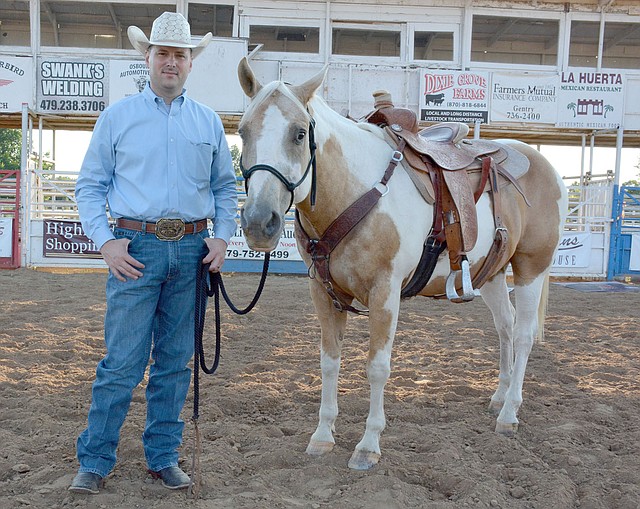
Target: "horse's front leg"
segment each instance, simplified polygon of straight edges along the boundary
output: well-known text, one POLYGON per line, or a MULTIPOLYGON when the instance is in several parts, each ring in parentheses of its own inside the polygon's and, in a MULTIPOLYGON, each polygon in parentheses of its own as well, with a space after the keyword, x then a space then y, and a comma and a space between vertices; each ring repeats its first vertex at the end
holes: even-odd
POLYGON ((309 455, 319 456, 331 451, 335 443, 333 436, 335 429, 335 423, 338 413, 337 391, 343 341, 347 318, 347 313, 337 311, 323 286, 315 280, 310 280, 310 287, 311 295, 321 327, 321 363, 322 385, 321 402, 319 414, 319 423, 308 444, 306 451, 309 455))
POLYGON ((396 329, 399 310, 399 295, 387 293, 369 301, 369 317, 370 345, 367 366, 367 374, 370 386, 370 406, 364 436, 356 446, 348 464, 350 468, 357 470, 368 470, 377 464, 381 456, 379 440, 386 423, 384 408, 384 389, 390 374, 390 366, 393 341, 396 329))

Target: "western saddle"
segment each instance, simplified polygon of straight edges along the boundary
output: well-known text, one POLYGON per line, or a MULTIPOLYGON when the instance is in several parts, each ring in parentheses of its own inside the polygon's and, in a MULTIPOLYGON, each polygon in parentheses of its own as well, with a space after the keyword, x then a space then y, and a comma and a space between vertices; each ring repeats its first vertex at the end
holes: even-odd
MULTIPOLYGON (((401 151, 405 162, 403 166, 425 200, 434 206, 434 218, 431 231, 424 244, 421 260, 412 278, 402 291, 402 298, 414 297, 428 283, 441 253, 448 248, 451 271, 446 282, 446 297, 453 302, 465 302, 474 299, 474 288, 480 288, 504 262, 503 257, 507 247, 508 233, 502 222, 500 188, 511 183, 527 201, 516 179, 528 172, 529 160, 519 152, 502 144, 486 140, 466 139, 470 128, 466 124, 451 122, 440 123, 419 130, 416 114, 411 110, 394 107, 390 94, 382 90, 373 93, 375 110, 365 117, 366 121, 382 127, 391 146, 401 151), (482 266, 471 276, 467 254, 476 244, 478 232, 477 214, 475 205, 485 191, 489 192, 492 201, 495 226, 494 242, 482 266)), ((445 295, 435 295, 442 299, 445 295)))

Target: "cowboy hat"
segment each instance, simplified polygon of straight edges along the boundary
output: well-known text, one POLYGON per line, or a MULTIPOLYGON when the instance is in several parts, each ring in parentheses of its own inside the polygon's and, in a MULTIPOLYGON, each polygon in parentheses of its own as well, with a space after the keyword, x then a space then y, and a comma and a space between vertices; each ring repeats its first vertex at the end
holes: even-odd
POLYGON ((127 31, 130 42, 134 48, 144 55, 150 46, 154 45, 159 46, 165 46, 192 49, 192 58, 195 58, 208 44, 213 36, 209 31, 200 41, 195 44, 191 37, 190 26, 188 22, 182 14, 173 12, 165 12, 153 21, 150 38, 148 39, 142 30, 135 26, 130 26, 127 31))

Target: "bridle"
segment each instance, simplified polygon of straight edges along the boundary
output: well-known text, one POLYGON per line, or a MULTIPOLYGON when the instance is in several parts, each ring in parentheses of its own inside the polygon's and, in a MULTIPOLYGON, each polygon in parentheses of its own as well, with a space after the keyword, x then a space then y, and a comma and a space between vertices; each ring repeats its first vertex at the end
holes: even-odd
POLYGON ((291 197, 287 212, 289 211, 293 203, 295 189, 301 185, 307 177, 310 171, 312 176, 310 198, 312 210, 315 206, 316 192, 316 147, 314 130, 315 128, 315 121, 311 116, 309 126, 308 144, 310 153, 310 157, 304 173, 296 183, 289 180, 273 166, 265 164, 258 164, 254 165, 248 169, 245 169, 242 162, 242 155, 240 158, 240 168, 242 175, 245 180, 245 191, 248 191, 249 180, 252 174, 258 171, 267 171, 279 179, 290 193, 291 197))

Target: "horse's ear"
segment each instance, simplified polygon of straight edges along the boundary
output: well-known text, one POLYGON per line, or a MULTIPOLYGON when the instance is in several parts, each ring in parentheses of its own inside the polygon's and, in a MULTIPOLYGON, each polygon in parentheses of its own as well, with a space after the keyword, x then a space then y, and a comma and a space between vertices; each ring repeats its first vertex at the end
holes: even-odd
POLYGON ((303 104, 307 104, 316 91, 320 88, 326 76, 328 69, 328 65, 325 65, 321 71, 301 85, 297 86, 292 86, 291 89, 303 104))
POLYGON ((258 81, 249 65, 247 58, 243 57, 239 63, 238 68, 238 75, 239 81, 244 92, 249 98, 253 98, 262 88, 262 84, 258 81))

